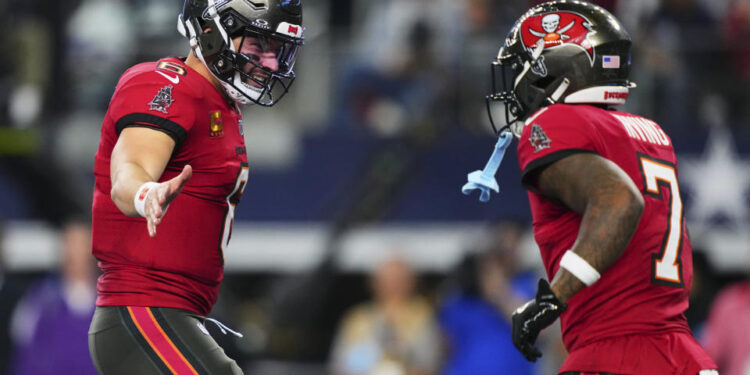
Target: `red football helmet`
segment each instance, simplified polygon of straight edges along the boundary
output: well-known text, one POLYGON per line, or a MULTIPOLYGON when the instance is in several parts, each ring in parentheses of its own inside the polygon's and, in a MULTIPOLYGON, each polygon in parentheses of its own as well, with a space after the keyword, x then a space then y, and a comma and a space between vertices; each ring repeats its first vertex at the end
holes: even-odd
POLYGON ((523 121, 542 107, 556 103, 587 103, 611 105, 623 104, 629 95, 629 89, 636 86, 628 80, 631 61, 630 49, 631 38, 620 22, 606 10, 596 5, 582 1, 552 1, 533 7, 518 20, 509 33, 495 60, 491 63, 492 81, 492 93, 486 97, 491 123, 496 132, 508 129, 518 136, 523 128, 523 121), (506 123, 498 126, 493 117, 496 108, 499 103, 505 113, 506 123))

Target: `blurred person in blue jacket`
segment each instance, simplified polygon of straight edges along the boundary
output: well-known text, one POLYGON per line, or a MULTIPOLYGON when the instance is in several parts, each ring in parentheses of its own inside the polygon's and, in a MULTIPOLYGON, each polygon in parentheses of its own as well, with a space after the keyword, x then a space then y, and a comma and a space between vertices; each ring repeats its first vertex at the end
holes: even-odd
POLYGON ((443 368, 443 375, 533 374, 537 372, 535 364, 527 361, 515 348, 511 340, 510 316, 516 308, 534 295, 537 276, 532 272, 519 270, 517 258, 519 246, 523 233, 523 227, 518 223, 511 221, 503 221, 494 225, 489 244, 482 246, 479 252, 468 254, 457 268, 450 291, 440 307, 439 318, 447 343, 448 356, 443 368))

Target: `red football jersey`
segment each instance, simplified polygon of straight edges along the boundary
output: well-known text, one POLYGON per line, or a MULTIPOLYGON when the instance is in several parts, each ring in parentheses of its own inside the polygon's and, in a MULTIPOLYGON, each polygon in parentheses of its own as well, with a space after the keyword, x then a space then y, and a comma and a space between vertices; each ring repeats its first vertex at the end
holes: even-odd
POLYGON ((180 308, 204 315, 208 314, 216 300, 220 282, 223 278, 223 252, 231 234, 234 209, 244 188, 248 174, 247 159, 239 108, 228 101, 208 80, 176 58, 167 58, 159 61, 139 64, 126 71, 117 85, 102 125, 100 144, 95 157, 95 189, 93 203, 93 252, 103 273, 98 280, 98 306, 125 305, 180 308), (176 141, 175 149, 159 181, 169 180, 179 174, 187 163, 193 167, 192 177, 169 207, 153 239, 148 236, 145 218, 124 216, 111 199, 110 160, 111 153, 121 131, 131 126, 146 127, 166 133, 176 141))
POLYGON ((539 195, 528 177, 533 170, 575 153, 586 152, 598 154, 618 165, 632 180, 643 194, 645 206, 639 225, 630 243, 619 259, 603 273, 599 281, 579 292, 568 301, 569 309, 561 315, 563 340, 569 352, 599 339, 634 334, 674 332, 690 332, 683 312, 688 306, 688 293, 692 279, 692 264, 691 247, 685 227, 677 177, 676 159, 671 140, 655 122, 631 114, 603 109, 595 106, 555 104, 540 110, 527 121, 518 145, 519 162, 531 205, 534 233, 550 281, 558 270, 561 256, 572 247, 577 237, 582 216, 539 195))

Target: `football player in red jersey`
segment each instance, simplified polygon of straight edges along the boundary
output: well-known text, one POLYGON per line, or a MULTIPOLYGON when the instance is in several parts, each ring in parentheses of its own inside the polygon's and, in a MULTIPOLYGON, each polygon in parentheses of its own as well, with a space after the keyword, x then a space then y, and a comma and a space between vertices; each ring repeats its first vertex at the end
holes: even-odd
POLYGON ((492 66, 494 92, 488 98, 488 109, 499 103, 504 104, 506 121, 500 133, 511 132, 520 138, 517 148, 523 184, 528 190, 535 236, 550 283, 540 279, 536 298, 517 309, 513 316, 513 344, 532 362, 542 355, 534 345, 539 332, 560 317, 564 344, 570 354, 559 371, 564 374, 606 373, 619 374, 715 374, 716 365, 692 336, 683 313, 687 306, 692 274, 691 246, 685 226, 677 176, 677 162, 671 140, 655 122, 642 117, 616 110, 612 107, 625 102, 633 85, 629 80, 631 39, 618 20, 602 8, 583 1, 554 1, 535 6, 520 18, 509 33, 492 66))
POLYGON ((116 87, 103 123, 94 171, 96 180, 93 204, 93 252, 103 273, 98 280, 97 308, 89 331, 89 345, 93 362, 101 374, 236 374, 242 371, 218 346, 203 325, 208 321, 219 322, 206 318, 216 300, 220 282, 223 278, 224 250, 230 239, 234 212, 249 176, 239 104, 252 103, 271 107, 287 92, 295 76, 293 70, 297 52, 303 41, 302 6, 300 0, 226 0, 186 0, 177 28, 190 41, 191 51, 187 58, 167 58, 134 66, 125 72, 116 87))

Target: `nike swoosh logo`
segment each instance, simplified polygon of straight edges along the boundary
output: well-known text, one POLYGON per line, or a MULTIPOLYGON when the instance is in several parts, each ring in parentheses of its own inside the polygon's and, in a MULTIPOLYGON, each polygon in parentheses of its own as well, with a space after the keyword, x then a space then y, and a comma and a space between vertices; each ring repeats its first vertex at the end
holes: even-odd
POLYGON ((178 84, 179 82, 179 76, 177 76, 171 77, 164 73, 160 71, 155 71, 167 79, 174 84, 178 84))

